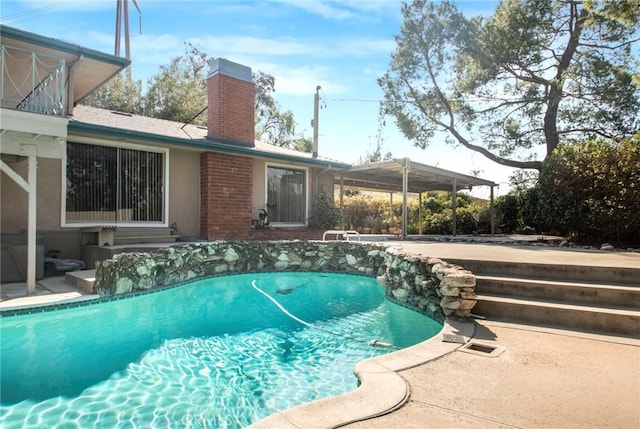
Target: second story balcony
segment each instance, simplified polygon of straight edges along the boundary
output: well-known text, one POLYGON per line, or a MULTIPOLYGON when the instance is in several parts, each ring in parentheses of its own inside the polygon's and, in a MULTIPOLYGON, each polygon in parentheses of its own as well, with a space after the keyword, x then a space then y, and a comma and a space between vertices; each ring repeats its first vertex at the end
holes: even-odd
POLYGON ((129 60, 56 39, 10 27, 0 25, 0 107, 4 110, 12 109, 15 113, 26 112, 53 117, 63 117, 72 116, 74 106, 130 64, 129 60))
POLYGON ((66 106, 67 92, 65 88, 66 76, 66 68, 65 59, 45 54, 40 52, 31 51, 3 44, 0 47, 0 65, 1 71, 0 78, 1 90, 0 95, 1 107, 49 115, 66 116, 66 106))

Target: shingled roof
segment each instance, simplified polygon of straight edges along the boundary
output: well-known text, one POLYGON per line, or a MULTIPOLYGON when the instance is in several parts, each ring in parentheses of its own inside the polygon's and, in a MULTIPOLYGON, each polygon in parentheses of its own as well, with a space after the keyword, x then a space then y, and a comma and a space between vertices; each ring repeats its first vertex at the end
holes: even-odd
POLYGON ((95 136, 99 135, 126 138, 132 141, 141 141, 158 145, 188 148, 199 150, 210 150, 266 158, 277 159, 316 165, 330 166, 341 169, 350 168, 350 164, 330 158, 319 156, 314 158, 311 153, 303 152, 267 144, 256 140, 254 147, 237 145, 227 141, 222 141, 209 138, 206 127, 199 126, 161 119, 81 105, 77 105, 74 109, 69 125, 71 135, 91 134, 95 136))

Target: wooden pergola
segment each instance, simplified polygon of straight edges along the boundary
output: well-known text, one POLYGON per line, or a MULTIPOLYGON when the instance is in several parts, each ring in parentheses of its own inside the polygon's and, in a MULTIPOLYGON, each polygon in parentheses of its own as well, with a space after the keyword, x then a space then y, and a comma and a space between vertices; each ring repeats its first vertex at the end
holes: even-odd
MULTIPOLYGON (((419 194, 421 204, 423 192, 435 190, 447 191, 452 193, 453 222, 453 235, 456 235, 456 193, 461 190, 469 190, 477 186, 488 186, 490 190, 491 234, 495 233, 495 223, 493 212, 494 188, 497 184, 491 181, 412 161, 408 157, 390 160, 360 164, 342 171, 335 176, 335 184, 340 186, 340 207, 343 211, 343 198, 345 186, 384 192, 402 192, 402 239, 407 237, 407 209, 408 193, 414 193, 419 194)), ((418 215, 421 217, 421 210, 418 215)))

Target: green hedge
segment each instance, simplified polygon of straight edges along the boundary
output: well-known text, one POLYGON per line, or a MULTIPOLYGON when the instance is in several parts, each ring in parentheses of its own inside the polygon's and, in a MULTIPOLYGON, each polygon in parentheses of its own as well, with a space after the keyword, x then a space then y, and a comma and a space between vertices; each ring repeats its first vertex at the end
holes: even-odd
POLYGON ((588 141, 581 144, 559 145, 545 164, 538 183, 539 215, 542 224, 578 241, 594 243, 608 242, 618 245, 640 245, 640 132, 632 138, 614 143, 597 140, 588 141))

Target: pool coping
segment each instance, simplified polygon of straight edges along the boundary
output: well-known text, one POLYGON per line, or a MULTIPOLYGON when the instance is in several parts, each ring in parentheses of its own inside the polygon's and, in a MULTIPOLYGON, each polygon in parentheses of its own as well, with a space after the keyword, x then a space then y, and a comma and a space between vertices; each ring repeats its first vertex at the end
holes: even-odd
POLYGON ((318 428, 335 428, 359 421, 377 417, 392 412, 401 407, 408 401, 411 393, 409 384, 398 372, 422 365, 438 359, 456 351, 467 343, 475 335, 475 322, 468 320, 447 319, 439 333, 433 337, 419 344, 391 353, 362 361, 355 365, 354 372, 360 381, 360 385, 356 390, 343 394, 295 406, 273 414, 260 420, 248 427, 252 429, 267 429, 277 427, 281 429, 318 428))

